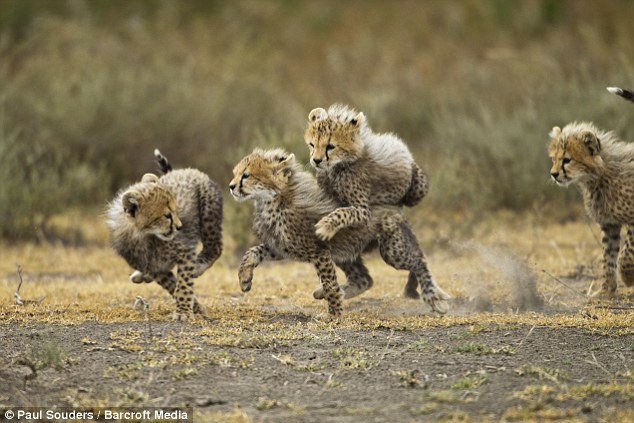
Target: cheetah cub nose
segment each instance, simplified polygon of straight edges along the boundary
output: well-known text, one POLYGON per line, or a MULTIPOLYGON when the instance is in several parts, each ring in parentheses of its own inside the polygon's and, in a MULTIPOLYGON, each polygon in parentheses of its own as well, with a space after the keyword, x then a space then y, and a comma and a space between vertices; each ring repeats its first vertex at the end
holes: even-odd
POLYGON ((235 189, 236 185, 234 184, 230 184, 229 187, 230 191, 233 191, 235 189))
POLYGON ((324 159, 313 159, 313 161, 315 165, 319 165, 323 160, 324 159))
POLYGON ((554 178, 552 179, 557 179, 559 175, 559 173, 557 172, 552 172, 551 175, 554 178))

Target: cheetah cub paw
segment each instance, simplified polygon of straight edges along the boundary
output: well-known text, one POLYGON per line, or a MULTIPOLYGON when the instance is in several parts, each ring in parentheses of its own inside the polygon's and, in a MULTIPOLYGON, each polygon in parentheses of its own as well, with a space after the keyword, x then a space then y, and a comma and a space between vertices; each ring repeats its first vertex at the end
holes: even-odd
POLYGON ((252 287, 253 273, 253 267, 249 266, 241 266, 239 270, 239 282, 242 292, 246 292, 250 291, 252 287))
POLYGON ((200 260, 194 265, 194 269, 192 273, 192 276, 196 278, 200 276, 208 269, 212 266, 213 262, 201 261, 200 260))
POLYGON ((188 320, 189 316, 190 313, 186 311, 182 310, 175 310, 172 316, 172 320, 174 321, 178 321, 185 322, 188 320))
POLYGON ((196 297, 195 299, 194 297, 193 309, 193 313, 197 315, 204 317, 208 316, 207 315, 206 307, 199 303, 199 302, 196 297))
MULTIPOLYGON (((355 297, 359 295, 368 289, 349 284, 341 285, 341 289, 344 293, 343 299, 350 299, 355 297)), ((314 299, 320 300, 325 298, 324 289, 320 286, 314 290, 312 295, 314 299)))
POLYGON ((449 309, 449 305, 447 301, 451 299, 451 296, 445 292, 439 287, 434 284, 433 289, 429 291, 425 289, 421 297, 425 303, 429 305, 433 311, 439 314, 446 314, 449 309))
POLYGON ((320 300, 325 298, 325 296, 323 288, 320 286, 314 290, 312 295, 314 299, 320 300))
POLYGON ((318 237, 322 240, 327 241, 333 238, 336 234, 338 230, 336 226, 332 224, 328 216, 324 216, 326 217, 321 218, 319 222, 315 226, 316 231, 315 232, 318 237))
POLYGON ((146 274, 143 273, 137 270, 135 270, 130 276, 130 280, 134 283, 149 283, 153 281, 153 279, 150 275, 146 274))
POLYGON ((625 285, 629 287, 634 286, 634 269, 630 267, 630 268, 625 269, 621 268, 619 273, 620 275, 621 280, 625 285))

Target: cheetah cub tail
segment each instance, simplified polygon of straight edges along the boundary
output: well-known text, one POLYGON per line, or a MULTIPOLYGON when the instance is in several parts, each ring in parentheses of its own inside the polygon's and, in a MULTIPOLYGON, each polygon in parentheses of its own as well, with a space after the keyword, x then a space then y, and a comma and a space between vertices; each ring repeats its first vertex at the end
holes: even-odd
POLYGON ((617 87, 607 87, 607 90, 612 93, 617 95, 627 100, 634 102, 634 91, 617 87))
POLYGON ((155 149, 154 152, 155 159, 161 173, 165 174, 173 170, 172 166, 171 165, 165 156, 157 149, 155 149))

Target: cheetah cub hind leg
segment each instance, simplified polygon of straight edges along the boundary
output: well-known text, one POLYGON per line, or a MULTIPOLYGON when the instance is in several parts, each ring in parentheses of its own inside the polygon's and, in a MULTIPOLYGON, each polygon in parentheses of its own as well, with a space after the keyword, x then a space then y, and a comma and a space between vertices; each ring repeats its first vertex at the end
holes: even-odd
POLYGON ((419 285, 416 275, 412 272, 410 272, 408 278, 404 291, 404 296, 407 298, 419 300, 420 299, 420 295, 417 289, 419 285))

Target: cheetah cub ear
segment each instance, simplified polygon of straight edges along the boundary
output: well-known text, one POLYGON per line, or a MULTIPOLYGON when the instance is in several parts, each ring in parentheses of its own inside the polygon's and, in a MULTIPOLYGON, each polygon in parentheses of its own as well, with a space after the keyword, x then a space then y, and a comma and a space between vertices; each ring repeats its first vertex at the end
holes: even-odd
POLYGON ((557 126, 554 126, 549 134, 549 135, 551 138, 555 138, 561 134, 561 128, 557 126))
POLYGON ((582 135, 582 139, 591 156, 599 153, 601 149, 600 139, 593 133, 588 131, 582 135))
POLYGON ((151 173, 147 173, 143 175, 141 182, 146 183, 158 183, 159 181, 159 177, 151 173))
POLYGON ((292 171, 292 168, 295 163, 295 157, 293 153, 290 153, 286 158, 280 158, 275 170, 276 173, 279 172, 285 177, 289 177, 292 171))
POLYGON ((289 153, 286 157, 281 157, 277 160, 279 160, 279 166, 280 168, 289 167, 295 164, 295 157, 293 153, 289 153))
POLYGON ((131 190, 124 193, 122 197, 122 203, 124 210, 124 212, 134 218, 135 217, 139 207, 139 203, 136 191, 131 190))
POLYGON ((329 117, 326 110, 322 108, 315 108, 309 113, 308 117, 309 121, 314 122, 323 120, 329 117))
POLYGON ((357 116, 356 116, 350 120, 350 124, 354 126, 360 126, 365 120, 365 115, 362 113, 364 112, 359 112, 357 116))
POLYGON ((274 149, 276 150, 262 151, 262 153, 269 161, 274 162, 280 163, 284 161, 288 158, 289 155, 290 154, 282 149, 274 149))

